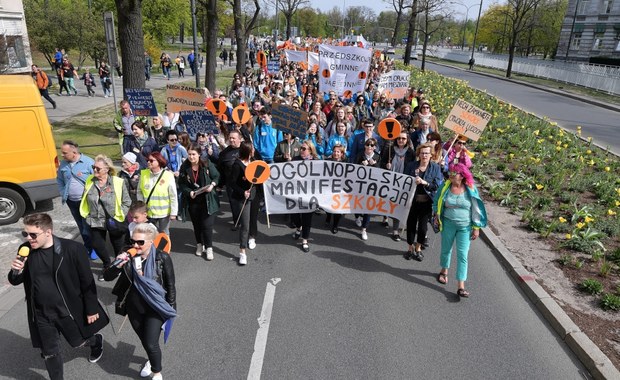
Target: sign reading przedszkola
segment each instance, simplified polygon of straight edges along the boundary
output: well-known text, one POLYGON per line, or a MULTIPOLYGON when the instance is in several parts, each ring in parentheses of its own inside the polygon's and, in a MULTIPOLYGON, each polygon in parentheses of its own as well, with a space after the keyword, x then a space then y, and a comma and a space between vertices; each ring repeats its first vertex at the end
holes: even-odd
POLYGON ((166 87, 166 96, 167 112, 178 112, 182 110, 204 110, 205 102, 207 95, 204 88, 196 88, 172 84, 168 84, 166 87))
POLYGON ((491 117, 491 114, 459 98, 444 123, 445 128, 452 130, 458 134, 463 135, 477 142, 491 117))
POLYGON ((125 91, 126 96, 131 108, 134 115, 139 116, 157 116, 158 114, 154 100, 151 91, 148 89, 129 89, 128 87, 125 91))
POLYGON ((335 73, 342 73, 346 75, 342 89, 338 89, 337 95, 342 96, 347 90, 354 94, 360 92, 364 91, 369 69, 372 54, 371 50, 350 46, 339 46, 319 45, 319 86, 322 91, 327 92, 332 90, 336 91, 338 86, 335 73))
POLYGON ((319 208, 331 213, 344 214, 369 214, 391 216, 405 223, 416 188, 414 177, 377 168, 354 164, 330 161, 315 161, 309 160, 270 164, 270 177, 264 184, 266 209, 269 214, 281 214, 313 212, 319 208))

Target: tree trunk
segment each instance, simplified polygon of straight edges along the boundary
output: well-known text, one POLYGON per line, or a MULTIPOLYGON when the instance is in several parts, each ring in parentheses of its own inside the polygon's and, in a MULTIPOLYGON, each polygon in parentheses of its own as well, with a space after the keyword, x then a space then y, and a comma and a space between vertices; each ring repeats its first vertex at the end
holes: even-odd
POLYGON ((289 40, 291 37, 291 25, 293 13, 284 13, 286 21, 286 40, 289 40))
POLYGON ((507 78, 511 78, 512 67, 516 45, 516 34, 513 34, 512 38, 509 45, 509 55, 507 68, 506 72, 506 76, 507 78))
POLYGON ((400 24, 402 17, 402 11, 398 11, 400 12, 397 12, 396 23, 394 27, 393 35, 391 39, 391 46, 395 47, 398 34, 399 34, 400 24))
POLYGON ((416 27, 417 9, 418 0, 414 0, 408 24, 407 41, 405 52, 404 63, 407 67, 410 63, 410 58, 413 41, 416 27))
POLYGON ((205 40, 206 45, 205 60, 205 87, 213 94, 216 88, 217 53, 218 44, 217 43, 217 34, 219 26, 219 20, 217 12, 217 0, 208 0, 206 12, 207 12, 207 22, 205 40))
POLYGON ((236 46, 236 56, 237 60, 236 65, 236 73, 243 73, 245 64, 245 45, 244 41, 245 33, 243 22, 241 18, 242 14, 241 9, 241 0, 234 0, 234 9, 233 13, 234 21, 234 27, 235 35, 234 35, 236 46))
POLYGON ((141 0, 115 0, 118 18, 118 35, 120 44, 121 56, 121 65, 123 76, 123 88, 145 88, 144 61, 144 42, 142 24, 141 0))

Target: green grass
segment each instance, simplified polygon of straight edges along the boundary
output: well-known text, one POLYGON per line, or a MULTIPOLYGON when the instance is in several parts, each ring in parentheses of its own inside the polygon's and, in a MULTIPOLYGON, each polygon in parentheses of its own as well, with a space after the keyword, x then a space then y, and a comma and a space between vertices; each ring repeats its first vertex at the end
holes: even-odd
MULTIPOLYGON (((102 107, 79 114, 62 121, 53 123, 53 133, 56 146, 60 148, 63 140, 71 139, 79 143, 81 151, 87 155, 93 157, 99 154, 104 154, 116 161, 121 159, 120 149, 118 141, 118 135, 112 126, 112 122, 114 115, 114 105, 107 105, 102 107)), ((234 72, 234 68, 225 70, 218 71, 216 75, 216 88, 224 89, 231 84, 234 72)), ((165 89, 156 89, 152 91, 158 110, 163 110, 165 102, 165 89)), ((194 86, 195 81, 188 81, 180 83, 187 86, 194 86)), ((58 149, 58 154, 60 158, 60 152, 58 149)))

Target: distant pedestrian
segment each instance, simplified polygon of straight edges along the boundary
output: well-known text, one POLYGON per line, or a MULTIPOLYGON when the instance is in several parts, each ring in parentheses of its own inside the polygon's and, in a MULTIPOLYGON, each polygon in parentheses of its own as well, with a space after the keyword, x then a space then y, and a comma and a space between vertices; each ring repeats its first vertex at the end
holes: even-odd
POLYGON ((188 55, 187 59, 191 70, 192 76, 194 76, 196 67, 195 68, 196 60, 196 59, 194 51, 193 49, 189 55, 188 55))
POLYGON ((144 52, 144 57, 145 61, 144 63, 145 73, 145 77, 146 81, 150 81, 150 73, 152 65, 152 60, 147 51, 144 52))
POLYGON ((229 54, 229 66, 232 66, 232 63, 234 59, 234 52, 231 48, 231 50, 229 54))
POLYGON ((93 76, 88 69, 83 75, 81 78, 82 79, 84 84, 87 89, 88 97, 95 96, 95 92, 92 88, 96 86, 94 77, 93 76))
POLYGON ((473 70, 473 68, 475 64, 475 60, 473 57, 469 60, 468 64, 469 66, 469 70, 473 70))
POLYGON ((62 72, 62 68, 57 68, 59 69, 56 69, 58 84, 59 82, 59 90, 57 94, 59 96, 63 95, 62 94, 63 90, 64 89, 69 97, 70 93, 68 88, 65 81, 63 78, 62 72))
POLYGON ((32 65, 32 71, 31 75, 35 81, 41 95, 43 97, 51 103, 55 110, 57 106, 56 103, 49 95, 48 91, 49 83, 49 79, 46 73, 39 69, 36 65, 32 65))
POLYGON ((64 57, 63 62, 61 69, 61 74, 62 78, 65 82, 68 90, 73 90, 74 96, 77 95, 77 90, 74 84, 74 79, 79 78, 76 70, 70 61, 64 57))
POLYGON ((104 93, 104 97, 107 98, 110 96, 111 92, 110 88, 111 84, 110 73, 110 69, 104 61, 101 61, 101 63, 99 69, 99 76, 102 87, 103 93, 104 93))
POLYGON ((223 63, 225 66, 228 60, 228 51, 225 49, 223 49, 220 54, 220 57, 223 61, 223 63))

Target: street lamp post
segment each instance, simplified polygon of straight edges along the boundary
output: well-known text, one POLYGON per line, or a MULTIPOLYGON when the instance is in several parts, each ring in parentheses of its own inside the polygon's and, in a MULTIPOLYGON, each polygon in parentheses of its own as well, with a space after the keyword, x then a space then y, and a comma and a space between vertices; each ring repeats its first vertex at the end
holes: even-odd
POLYGON ((468 20, 468 13, 471 8, 475 6, 481 5, 481 2, 479 5, 478 3, 468 6, 459 2, 451 2, 451 4, 459 5, 463 6, 467 9, 466 13, 465 22, 463 27, 462 40, 461 50, 464 51, 464 47, 466 38, 466 28, 468 20))
POLYGON ((476 23, 476 25, 473 43, 472 48, 472 52, 471 56, 470 61, 474 59, 474 55, 476 47, 476 42, 478 29, 480 20, 483 1, 481 1, 480 4, 478 16, 476 23))
POLYGON ((572 43, 572 40, 574 29, 577 13, 578 12, 579 0, 576 1, 575 10, 572 22, 567 46, 566 48, 565 61, 568 61, 568 57, 571 43, 572 43))

